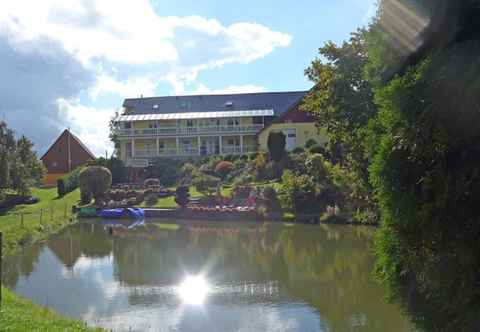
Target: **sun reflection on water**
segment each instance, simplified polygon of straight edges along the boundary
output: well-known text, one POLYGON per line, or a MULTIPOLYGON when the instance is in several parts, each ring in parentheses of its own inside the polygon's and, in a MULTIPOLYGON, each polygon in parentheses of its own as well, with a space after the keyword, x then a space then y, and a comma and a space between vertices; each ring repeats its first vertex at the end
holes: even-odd
POLYGON ((198 275, 196 276, 187 276, 183 281, 177 288, 177 294, 185 304, 194 305, 202 305, 204 302, 209 292, 210 288, 208 283, 202 275, 198 275))

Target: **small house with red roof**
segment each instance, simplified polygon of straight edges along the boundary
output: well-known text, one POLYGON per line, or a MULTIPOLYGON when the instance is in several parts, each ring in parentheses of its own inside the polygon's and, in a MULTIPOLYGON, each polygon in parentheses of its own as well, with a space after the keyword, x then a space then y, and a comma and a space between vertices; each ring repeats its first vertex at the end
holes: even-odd
POLYGON ((94 160, 95 158, 94 154, 86 147, 76 135, 72 134, 69 129, 65 129, 41 158, 42 161, 47 170, 47 173, 44 180, 44 185, 55 185, 58 178, 68 173, 77 167, 94 160))

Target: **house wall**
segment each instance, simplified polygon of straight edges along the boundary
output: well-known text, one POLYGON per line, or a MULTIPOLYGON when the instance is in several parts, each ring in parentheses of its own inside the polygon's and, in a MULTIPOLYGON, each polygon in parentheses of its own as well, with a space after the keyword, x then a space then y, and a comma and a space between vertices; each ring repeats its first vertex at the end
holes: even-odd
POLYGON ((281 131, 285 129, 296 129, 296 147, 304 147, 306 142, 310 139, 316 140, 318 144, 324 145, 329 141, 326 135, 323 131, 319 131, 314 122, 297 122, 295 123, 280 123, 272 124, 268 127, 263 130, 258 136, 259 150, 264 151, 268 151, 267 142, 269 133, 273 131, 281 131))
POLYGON ((71 137, 69 140, 66 130, 56 141, 42 158, 42 162, 46 168, 48 173, 60 174, 69 173, 68 156, 68 143, 70 140, 70 146, 71 170, 92 160, 94 160, 77 141, 71 137))

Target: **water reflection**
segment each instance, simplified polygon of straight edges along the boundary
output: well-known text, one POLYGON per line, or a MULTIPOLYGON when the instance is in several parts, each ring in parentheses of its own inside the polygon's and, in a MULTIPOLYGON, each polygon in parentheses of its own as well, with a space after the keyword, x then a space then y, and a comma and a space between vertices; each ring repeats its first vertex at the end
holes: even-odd
POLYGON ((89 323, 119 330, 192 331, 382 331, 408 331, 408 325, 396 308, 382 302, 383 290, 371 280, 372 258, 368 244, 372 235, 369 228, 338 226, 317 226, 268 224, 264 226, 226 223, 210 225, 197 223, 193 225, 148 224, 131 230, 118 228, 110 235, 103 227, 86 224, 76 225, 62 233, 54 236, 45 244, 31 247, 7 262, 5 280, 15 291, 41 304, 46 304, 69 316, 84 319, 89 323))
POLYGON ((187 276, 181 283, 178 287, 177 290, 178 295, 185 304, 196 305, 202 305, 204 302, 210 289, 209 285, 203 276, 198 275, 196 276, 187 276))

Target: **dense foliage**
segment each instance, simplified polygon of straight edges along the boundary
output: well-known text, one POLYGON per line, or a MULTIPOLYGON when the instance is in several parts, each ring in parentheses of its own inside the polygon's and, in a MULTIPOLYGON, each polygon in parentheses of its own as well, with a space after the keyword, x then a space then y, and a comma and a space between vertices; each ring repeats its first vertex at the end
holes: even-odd
POLYGON ((175 201, 178 205, 182 207, 187 205, 189 202, 190 198, 189 187, 187 186, 179 186, 176 188, 175 197, 175 201))
POLYGON ((77 167, 76 169, 58 179, 57 180, 57 192, 59 197, 62 197, 68 193, 78 188, 79 184, 78 179, 80 173, 83 168, 84 167, 77 167))
POLYGON ((270 156, 271 157, 273 161, 277 162, 279 161, 285 156, 286 152, 285 148, 286 144, 286 138, 284 133, 280 131, 276 132, 277 131, 273 131, 269 133, 267 140, 267 144, 270 156))
POLYGON ((100 157, 93 161, 88 164, 90 166, 101 166, 105 167, 109 169, 112 175, 112 184, 123 183, 128 182, 128 174, 127 169, 121 159, 113 157, 107 159, 100 157))
POLYGON ((110 188, 112 181, 112 177, 111 173, 107 168, 99 166, 89 166, 82 170, 79 175, 79 184, 81 192, 85 195, 91 194, 95 200, 95 204, 99 204, 105 194, 110 188))
POLYGON ((30 192, 30 187, 35 184, 40 182, 45 174, 45 170, 42 163, 38 159, 33 149, 33 143, 24 136, 17 140, 15 139, 14 132, 8 128, 5 122, 0 122, 0 199, 6 189, 10 189, 15 191, 21 195, 28 195, 30 192))
POLYGON ((149 166, 146 170, 145 175, 148 178, 157 178, 163 186, 171 186, 175 184, 182 176, 182 168, 184 161, 176 159, 161 158, 157 158, 154 163, 153 166, 149 166))
POLYGON ((211 199, 217 191, 219 187, 220 183, 220 179, 211 175, 203 174, 194 179, 193 184, 198 192, 202 193, 202 194, 211 199))
MULTIPOLYGON (((370 194, 372 190, 369 180, 368 169, 372 156, 368 149, 365 138, 367 134, 370 123, 375 119, 378 112, 374 99, 372 84, 366 79, 364 74, 368 61, 367 38, 369 30, 361 29, 352 34, 350 39, 339 46, 330 41, 319 49, 321 57, 313 61, 305 73, 315 84, 302 106, 304 110, 314 114, 318 120, 318 126, 325 130, 330 140, 326 149, 309 141, 309 153, 320 153, 344 169, 355 174, 352 179, 360 190, 355 191, 356 196, 352 198, 358 201, 358 207, 364 207, 369 211, 375 211, 375 204, 370 194)), ((366 214, 364 210, 359 209, 356 218, 364 222, 376 222, 376 216, 370 213, 366 214), (365 218, 368 214, 369 218, 365 218)))
POLYGON ((480 100, 480 34, 478 15, 480 9, 478 1, 432 0, 397 1, 385 0, 380 3, 381 9, 368 37, 369 63, 366 72, 375 88, 375 100, 380 110, 378 117, 369 124, 365 141, 369 151, 375 155, 370 167, 370 176, 381 210, 381 227, 376 241, 377 261, 376 273, 388 288, 391 298, 400 302, 420 328, 430 331, 480 331, 480 295, 477 291, 480 267, 480 209, 480 115, 477 110, 480 100), (407 15, 401 19, 422 33, 420 43, 415 35, 403 37, 403 44, 399 44, 396 23, 391 17, 401 7, 407 15), (422 32, 418 26, 412 25, 413 14, 417 22, 426 23, 422 32), (397 46, 415 45, 409 48, 397 46))
POLYGON ((220 178, 225 179, 227 175, 233 171, 235 167, 233 163, 229 161, 220 161, 215 167, 215 172, 220 178))

